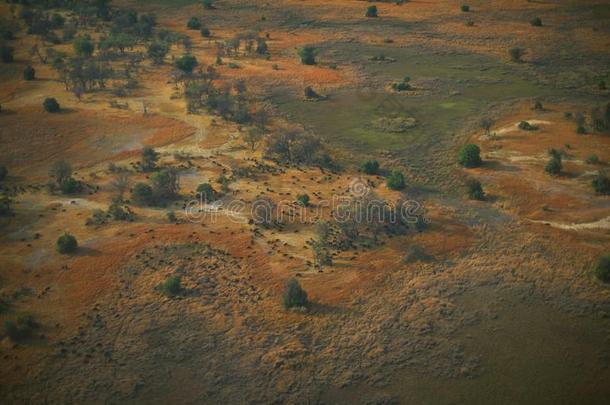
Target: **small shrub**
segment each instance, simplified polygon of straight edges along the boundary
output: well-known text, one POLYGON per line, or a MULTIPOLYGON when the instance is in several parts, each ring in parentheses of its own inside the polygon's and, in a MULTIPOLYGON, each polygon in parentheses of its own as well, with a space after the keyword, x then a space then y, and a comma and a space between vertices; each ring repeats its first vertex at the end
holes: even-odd
POLYGON ((35 69, 30 65, 29 65, 25 67, 23 73, 24 80, 29 81, 35 80, 35 69))
POLYGON ((183 289, 180 276, 172 276, 162 283, 159 286, 160 291, 166 295, 172 297, 178 295, 183 289))
POLYGON ((17 342, 28 338, 32 335, 34 330, 38 327, 38 325, 31 316, 18 317, 17 321, 13 321, 9 320, 5 322, 5 331, 7 335, 12 341, 17 342))
POLYGON ((410 246, 404 260, 405 263, 425 262, 429 262, 435 260, 432 256, 426 253, 421 247, 417 246, 410 246))
POLYGON ((606 195, 610 195, 610 180, 606 172, 600 171, 596 177, 592 182, 593 189, 597 194, 606 195))
POLYGON ((538 100, 537 99, 534 103, 533 108, 534 110, 539 111, 545 110, 544 109, 542 102, 538 100))
POLYGON ((193 30, 197 30, 201 29, 202 24, 198 17, 191 17, 187 23, 187 28, 193 30))
POLYGON ((467 190, 468 196, 471 200, 479 200, 481 201, 485 199, 485 194, 482 187, 481 183, 478 180, 474 179, 469 179, 466 183, 467 190))
POLYGON ((43 103, 44 110, 50 113, 55 113, 60 111, 60 105, 56 99, 54 98, 46 98, 43 103))
POLYGON ((461 7, 461 11, 464 12, 469 12, 470 10, 470 9, 469 5, 462 5, 461 7))
POLYGON ((471 144, 466 144, 460 149, 458 160, 459 164, 467 168, 472 168, 480 166, 482 162, 480 155, 480 149, 477 145, 471 144))
POLYGON ((605 80, 601 80, 598 82, 598 86, 599 90, 606 90, 607 88, 607 86, 605 80))
POLYGON ((509 49, 509 54, 513 62, 521 62, 522 58, 525 53, 525 49, 520 47, 514 47, 509 49))
POLYGON ((598 262, 594 270, 596 277, 601 281, 605 283, 610 283, 610 254, 607 254, 599 258, 598 262))
POLYGON ((394 190, 400 190, 404 189, 406 185, 404 177, 402 173, 398 171, 392 171, 386 180, 386 186, 391 189, 394 190))
POLYGON ((587 157, 585 161, 588 164, 595 165, 600 163, 599 157, 596 154, 592 154, 587 157))
POLYGON ((0 166, 0 181, 2 181, 7 177, 8 173, 8 169, 4 166, 0 166))
POLYGON ((204 9, 206 10, 210 10, 214 9, 213 0, 203 0, 202 3, 204 9))
POLYGON ((78 248, 78 244, 76 238, 72 235, 66 232, 57 239, 56 246, 57 251, 61 254, 70 254, 76 252, 78 248))
POLYGON ((141 166, 143 170, 148 172, 156 169, 156 164, 159 158, 159 154, 151 147, 146 146, 142 150, 142 161, 141 166))
POLYGON ((531 25, 537 27, 541 27, 543 25, 540 17, 534 17, 530 22, 531 25))
POLYGON ((305 207, 309 206, 310 201, 310 197, 306 194, 300 194, 298 195, 297 195, 296 199, 299 204, 305 207))
POLYGON ((471 27, 475 26, 475 22, 472 20, 467 20, 465 23, 466 26, 471 27))
POLYGON ((522 130, 530 131, 534 131, 539 129, 538 127, 530 124, 530 123, 526 121, 522 121, 518 124, 518 128, 522 130))
POLYGON ((85 37, 81 37, 74 40, 73 45, 74 50, 78 56, 90 57, 93 53, 95 49, 95 46, 91 39, 85 37))
POLYGON ((376 6, 374 5, 367 7, 367 9, 365 15, 367 17, 377 17, 378 15, 378 11, 376 6))
POLYGON ((211 33, 209 29, 204 27, 200 30, 201 36, 205 38, 209 38, 211 35, 211 33))
POLYGON ((380 166, 378 161, 374 160, 368 160, 362 164, 361 169, 364 173, 371 175, 375 175, 379 173, 380 166))
POLYGON ((298 54, 300 58, 302 64, 309 65, 315 65, 316 63, 316 59, 315 59, 317 52, 315 48, 307 46, 300 49, 299 48, 298 54))
POLYGON ((286 309, 297 307, 307 307, 309 304, 306 292, 302 288, 299 283, 296 279, 292 278, 286 284, 283 296, 283 304, 286 309))
POLYGON ((174 211, 171 211, 167 212, 167 218, 170 223, 174 223, 177 222, 177 217, 174 211))
POLYGON ((586 127, 585 129, 584 125, 578 125, 576 129, 576 133, 582 135, 586 134, 587 132, 586 127))
POLYGON ((562 169, 562 162, 560 157, 556 156, 552 156, 549 161, 545 167, 545 172, 553 176, 559 175, 562 169))
POLYGON ((82 183, 78 181, 72 177, 69 177, 65 179, 65 180, 61 182, 60 187, 61 192, 68 195, 70 194, 74 194, 78 193, 82 191, 83 187, 82 183))

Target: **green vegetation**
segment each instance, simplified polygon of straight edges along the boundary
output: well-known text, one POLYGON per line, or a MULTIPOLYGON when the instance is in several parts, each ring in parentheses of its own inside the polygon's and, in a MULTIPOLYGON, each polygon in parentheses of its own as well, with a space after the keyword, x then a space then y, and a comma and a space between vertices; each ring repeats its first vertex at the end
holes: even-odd
POLYGON ((592 154, 588 156, 585 161, 588 164, 595 165, 600 163, 599 157, 596 154, 592 154))
POLYGON ((302 288, 297 280, 292 277, 286 284, 283 296, 283 302, 284 308, 288 309, 298 307, 307 307, 309 303, 306 292, 302 288))
POLYGON ((459 164, 467 168, 472 168, 480 166, 482 164, 482 160, 480 156, 480 149, 477 145, 473 144, 466 144, 460 149, 458 160, 459 164))
POLYGON ((46 98, 43 102, 43 107, 47 112, 51 113, 55 113, 60 111, 60 105, 56 99, 54 98, 46 98))
POLYGON ((522 58, 525 53, 525 49, 521 47, 514 47, 509 49, 509 54, 513 62, 522 62, 522 58))
POLYGON ((404 177, 402 173, 398 171, 392 171, 388 176, 386 180, 386 185, 389 189, 396 190, 400 190, 404 189, 406 185, 404 177))
POLYGON ((64 194, 73 194, 82 191, 82 184, 72 177, 72 169, 70 164, 64 160, 60 160, 53 163, 50 170, 49 175, 55 180, 55 184, 50 184, 51 191, 54 191, 58 189, 64 194))
POLYGON ((192 73, 193 69, 198 65, 198 62, 195 56, 188 54, 187 55, 183 55, 183 56, 176 60, 175 65, 176 67, 185 73, 192 73))
POLYGON ((540 17, 534 17, 530 22, 531 25, 537 27, 541 27, 543 25, 540 17))
POLYGON ((35 322, 31 316, 22 316, 15 321, 7 320, 5 323, 5 333, 12 341, 17 342, 27 339, 31 337, 34 331, 39 325, 35 322))
POLYGON ((470 9, 469 5, 462 5, 460 8, 462 12, 469 12, 470 10, 470 9))
POLYGON ((203 201, 207 203, 212 202, 216 200, 218 196, 218 194, 211 184, 209 183, 203 183, 198 186, 196 191, 201 194, 201 199, 202 197, 203 201))
POLYGON ((8 169, 5 167, 7 166, 0 166, 0 182, 5 180, 8 174, 8 169))
POLYGON ((296 198, 297 202, 302 206, 305 207, 309 206, 310 202, 310 198, 309 195, 305 194, 298 194, 296 198))
POLYGON ((372 5, 368 7, 365 14, 366 17, 377 17, 378 15, 378 11, 376 6, 374 5, 372 5))
POLYGON ((139 182, 134 185, 132 192, 132 199, 136 204, 145 206, 147 205, 151 205, 154 203, 153 192, 152 187, 145 183, 139 182))
POLYGON ((482 187, 481 183, 478 180, 474 179, 469 179, 466 183, 467 192, 468 196, 471 200, 481 200, 479 201, 485 200, 485 194, 482 187))
POLYGON ((376 160, 368 160, 362 164, 361 169, 364 173, 371 175, 375 175, 379 173, 380 166, 378 161, 376 160))
POLYGON ((534 131, 539 129, 538 127, 530 124, 530 123, 526 121, 522 121, 518 124, 518 128, 522 130, 530 131, 534 131))
POLYGON ((159 290, 166 295, 170 297, 173 297, 181 293, 183 289, 180 276, 171 276, 166 280, 158 286, 159 290))
POLYGON ((159 154, 151 147, 146 146, 142 150, 142 161, 141 166, 143 171, 148 172, 155 170, 157 168, 156 164, 159 158, 159 154))
POLYGON ((211 35, 211 33, 209 29, 205 27, 202 27, 200 31, 201 36, 205 38, 209 38, 211 35))
POLYGON ((73 47, 75 52, 78 56, 87 57, 91 57, 95 49, 95 45, 91 39, 87 37, 80 37, 75 39, 73 43, 73 47))
POLYGON ((607 88, 607 86, 605 80, 601 79, 598 83, 598 89, 601 90, 606 90, 607 88))
POLYGON ((147 53, 154 63, 158 65, 162 64, 166 56, 169 51, 169 47, 167 43, 163 42, 153 42, 148 46, 147 53))
POLYGON ((176 215, 174 211, 169 211, 168 213, 167 211, 167 216, 168 222, 172 223, 176 223, 178 220, 176 215))
POLYGON ((59 253, 64 255, 69 254, 76 252, 78 248, 78 244, 76 238, 72 235, 66 232, 58 238, 56 244, 56 248, 59 253))
POLYGON ((605 283, 610 283, 610 254, 606 254, 598 259, 598 262, 594 270, 595 276, 601 281, 605 283))
POLYGON ((411 77, 405 76, 401 82, 398 82, 392 83, 392 89, 396 91, 404 91, 411 90, 412 88, 410 84, 410 78, 411 77))
POLYGON ((210 10, 214 9, 213 0, 202 0, 202 5, 205 10, 210 10))
POLYGON ((604 171, 600 170, 597 175, 595 179, 591 182, 594 190, 597 194, 606 195, 610 195, 610 180, 607 173, 604 171))
POLYGON ((192 16, 187 23, 187 28, 191 30, 197 30, 201 29, 202 25, 201 20, 200 22, 199 18, 192 16))
POLYGON ((34 68, 30 65, 29 65, 25 67, 23 73, 24 80, 29 81, 35 80, 35 75, 36 73, 34 68))
POLYGON ((14 48, 9 46, 3 45, 0 48, 0 56, 3 62, 6 63, 12 63, 14 60, 14 48))
POLYGON ((151 177, 153 194, 157 203, 176 198, 179 191, 179 184, 177 171, 173 168, 167 168, 156 173, 151 177))
POLYGON ((550 154, 551 156, 549 161, 545 167, 545 172, 553 176, 555 176, 559 175, 562 169, 562 160, 561 155, 560 153, 552 152, 551 150, 550 154))
POLYGON ((302 64, 309 65, 315 65, 316 63, 316 59, 317 50, 313 47, 311 47, 307 46, 309 47, 304 47, 300 49, 299 48, 298 54, 302 63, 302 64))

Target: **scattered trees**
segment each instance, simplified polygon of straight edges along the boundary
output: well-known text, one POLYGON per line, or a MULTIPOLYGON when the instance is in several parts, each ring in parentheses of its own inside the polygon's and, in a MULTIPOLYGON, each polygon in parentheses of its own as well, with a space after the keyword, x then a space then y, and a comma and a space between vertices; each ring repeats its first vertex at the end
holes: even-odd
POLYGON ((60 111, 60 105, 56 99, 54 98, 46 98, 43 102, 43 107, 47 112, 51 113, 55 113, 60 111))
POLYGON ((68 232, 66 232, 58 238, 56 243, 56 247, 57 251, 61 254, 70 254, 76 252, 78 248, 78 244, 76 238, 68 232))
POLYGON ((297 307, 307 307, 309 303, 307 296, 307 294, 296 279, 292 278, 286 283, 283 298, 283 304, 286 309, 297 307))
POLYGON ((458 160, 459 164, 467 168, 472 168, 480 166, 482 162, 480 155, 480 149, 477 145, 473 144, 466 144, 460 149, 458 160))

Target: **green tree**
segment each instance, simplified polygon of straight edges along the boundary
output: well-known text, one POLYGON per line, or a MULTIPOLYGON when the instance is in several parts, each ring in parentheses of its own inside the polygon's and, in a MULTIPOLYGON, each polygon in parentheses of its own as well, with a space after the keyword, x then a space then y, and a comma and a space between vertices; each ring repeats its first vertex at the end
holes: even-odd
POLYGON ((378 11, 376 6, 374 5, 372 5, 368 7, 365 14, 366 17, 377 17, 378 15, 378 11))
POLYGON ((299 204, 305 207, 309 206, 310 200, 310 199, 309 195, 305 194, 301 194, 297 195, 296 199, 299 204))
POLYGON ((178 69, 186 73, 191 73, 198 64, 198 62, 195 56, 187 54, 188 55, 183 55, 183 56, 176 60, 175 65, 178 69))
POLYGON ((210 10, 214 9, 213 0, 202 0, 202 5, 205 10, 210 10))
POLYGON ((520 62, 522 61, 522 57, 525 53, 525 49, 520 47, 513 47, 509 49, 509 54, 513 62, 520 62))
POLYGON ((159 289, 166 295, 172 297, 178 295, 183 289, 181 282, 181 276, 172 276, 165 281, 159 285, 159 289))
POLYGON ((80 37, 74 40, 73 45, 74 50, 78 56, 89 57, 92 55, 95 49, 95 45, 91 39, 87 37, 80 37))
POLYGON ((593 189, 597 194, 606 195, 610 195, 610 180, 606 172, 600 170, 595 178, 592 182, 593 189))
POLYGON ((24 80, 29 81, 35 80, 35 69, 30 65, 29 65, 25 67, 23 73, 24 80))
POLYGON ((606 254, 598 259, 598 262, 594 270, 596 277, 601 281, 605 283, 610 283, 610 254, 606 254))
POLYGON ((301 60, 302 64, 309 65, 315 65, 316 63, 315 56, 316 58, 317 50, 313 47, 307 46, 300 49, 299 48, 298 54, 301 60))
POLYGON ((466 185, 468 196, 471 200, 484 200, 485 198, 485 194, 482 187, 481 183, 478 180, 474 179, 469 179, 466 183, 466 185))
POLYGON ((139 182, 134 185, 132 192, 132 199, 136 204, 141 205, 152 205, 154 201, 152 187, 145 183, 139 182))
POLYGON ((562 164, 561 157, 557 156, 551 156, 550 160, 549 161, 545 167, 545 171, 549 174, 553 176, 559 175, 562 169, 562 164))
POLYGON ((361 165, 361 170, 365 173, 371 175, 375 175, 379 173, 380 166, 378 161, 376 160, 368 160, 361 165))
POLYGON ((72 235, 66 232, 58 238, 56 243, 56 247, 57 251, 61 254, 70 254, 76 252, 78 248, 78 244, 76 238, 72 235))
POLYGON ((7 170, 6 166, 0 166, 0 182, 4 180, 7 176, 8 174, 8 168, 7 170))
POLYGON ((65 182, 72 176, 72 167, 67 161, 63 160, 59 160, 54 162, 51 167, 49 174, 56 182, 59 187, 65 182))
POLYGON ((187 28, 193 30, 198 30, 200 29, 202 25, 200 20, 199 19, 199 18, 192 16, 187 23, 187 28))
POLYGON ((43 107, 47 112, 51 113, 55 113, 60 111, 60 105, 56 99, 54 98, 46 98, 43 102, 43 107))
POLYGON ((283 296, 283 304, 286 309, 297 307, 307 307, 309 303, 306 292, 302 288, 297 280, 292 277, 286 284, 283 296))
POLYGON ((196 191, 201 194, 201 199, 202 197, 203 201, 207 203, 215 201, 217 198, 217 193, 216 191, 211 184, 207 183, 203 183, 198 186, 196 191))
POLYGON ((162 64, 166 56, 169 51, 169 45, 165 42, 154 42, 149 45, 147 52, 148 55, 154 63, 158 65, 162 64))
POLYGON ((172 199, 177 196, 179 189, 179 181, 176 169, 172 168, 168 168, 154 174, 151 179, 152 183, 153 193, 156 199, 161 200, 168 199, 172 199))
POLYGON ((537 27, 541 27, 543 25, 540 17, 534 17, 530 22, 531 25, 537 27))
POLYGON ((473 144, 465 144, 461 149, 459 153, 458 160, 459 164, 467 168, 471 168, 481 166, 482 162, 480 155, 480 149, 477 145, 473 144))
POLYGON ((147 146, 142 149, 142 162, 141 166, 144 171, 152 171, 156 169, 156 165, 159 158, 159 154, 151 147, 147 146))
POLYGON ((404 177, 402 173, 398 171, 392 171, 389 175, 386 180, 386 186, 391 189, 394 190, 400 190, 404 189, 406 185, 404 177))

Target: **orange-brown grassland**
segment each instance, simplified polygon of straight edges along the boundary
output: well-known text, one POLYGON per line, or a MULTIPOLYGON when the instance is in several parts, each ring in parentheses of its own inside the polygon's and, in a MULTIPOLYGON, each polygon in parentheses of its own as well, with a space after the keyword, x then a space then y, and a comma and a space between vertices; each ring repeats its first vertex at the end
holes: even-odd
POLYGON ((5 0, 0 3, 0 404, 610 404, 610 4, 609 0, 5 0))

